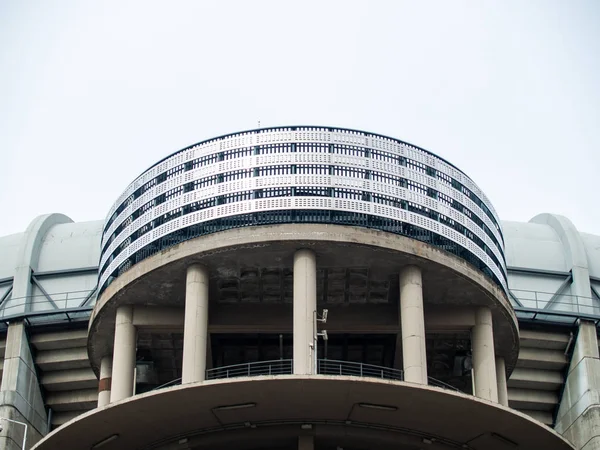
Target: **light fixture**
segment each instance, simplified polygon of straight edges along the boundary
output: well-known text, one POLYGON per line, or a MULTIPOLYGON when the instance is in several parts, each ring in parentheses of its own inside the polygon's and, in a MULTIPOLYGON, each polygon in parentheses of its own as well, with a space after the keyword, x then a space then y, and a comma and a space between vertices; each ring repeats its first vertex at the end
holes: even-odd
POLYGON ((218 406, 212 409, 215 411, 219 411, 232 410, 243 409, 247 408, 256 407, 256 403, 252 402, 248 403, 229 405, 218 406))
POLYGON ((311 430, 312 428, 312 424, 302 424, 301 427, 301 429, 306 430, 311 430))
POLYGON ((423 438, 422 441, 424 444, 431 444, 433 443, 433 439, 425 438, 423 438))
POLYGON ((396 411, 398 408, 394 406, 365 403, 359 403, 359 406, 365 408, 382 410, 391 411, 396 411))
POLYGON ((119 438, 119 434, 114 434, 100 441, 93 445, 92 445, 91 449, 96 449, 101 447, 119 438))

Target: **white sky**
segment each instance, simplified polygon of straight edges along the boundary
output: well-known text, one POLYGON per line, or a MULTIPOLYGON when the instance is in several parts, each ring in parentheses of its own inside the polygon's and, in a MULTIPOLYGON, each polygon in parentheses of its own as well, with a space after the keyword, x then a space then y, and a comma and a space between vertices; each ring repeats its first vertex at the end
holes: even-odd
POLYGON ((600 0, 396 1, 188 1, 37 1, 1 0, 0 5, 0 235, 23 231, 36 215, 59 211, 78 221, 103 219, 112 203, 136 176, 159 159, 185 146, 217 135, 264 126, 310 124, 349 127, 389 135, 433 151, 461 168, 486 192, 503 220, 527 221, 538 213, 552 212, 568 216, 580 230, 600 234, 599 172, 600 168, 600 0))

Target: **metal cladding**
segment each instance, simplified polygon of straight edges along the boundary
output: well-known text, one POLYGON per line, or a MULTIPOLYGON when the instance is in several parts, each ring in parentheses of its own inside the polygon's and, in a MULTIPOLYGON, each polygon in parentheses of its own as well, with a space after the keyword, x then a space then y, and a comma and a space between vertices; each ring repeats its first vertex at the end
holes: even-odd
POLYGON ((109 212, 103 230, 99 278, 101 292, 116 277, 136 263, 164 249, 199 236, 232 228, 283 223, 328 223, 372 228, 413 238, 454 254, 478 268, 506 291, 506 270, 503 237, 499 219, 490 202, 473 181, 462 172, 436 155, 396 139, 361 131, 324 127, 295 126, 252 130, 211 139, 178 151, 150 168, 129 185, 109 212))

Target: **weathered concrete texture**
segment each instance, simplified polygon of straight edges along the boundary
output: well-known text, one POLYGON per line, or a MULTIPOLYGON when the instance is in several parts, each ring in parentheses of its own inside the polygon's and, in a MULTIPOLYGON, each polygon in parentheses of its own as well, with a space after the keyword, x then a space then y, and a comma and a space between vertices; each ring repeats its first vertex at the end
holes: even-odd
POLYGON ((427 384, 427 360, 425 340, 425 330, 423 306, 423 297, 421 269, 413 264, 404 268, 400 274, 400 314, 402 342, 404 381, 422 384, 427 384))
MULTIPOLYGON (((365 295, 353 283, 352 268, 361 268, 370 278, 369 286, 385 285, 385 280, 392 280, 385 292, 396 294, 394 299, 390 296, 388 301, 396 301, 398 290, 391 285, 397 283, 399 270, 408 265, 418 265, 422 270, 424 307, 442 305, 450 307, 489 306, 492 312, 496 355, 505 358, 507 372, 511 373, 518 356, 518 327, 514 311, 504 293, 478 270, 456 257, 422 242, 385 232, 338 225, 308 224, 287 224, 283 225, 259 226, 229 230, 187 241, 143 260, 121 275, 105 289, 95 305, 90 322, 88 349, 93 370, 98 375, 102 356, 113 352, 115 314, 118 307, 125 304, 136 305, 146 304, 151 297, 153 305, 165 307, 182 307, 185 299, 185 273, 189 264, 200 263, 209 267, 212 293, 219 292, 224 283, 235 282, 237 302, 243 300, 243 273, 263 274, 272 272, 278 274, 275 278, 281 282, 276 292, 263 292, 263 301, 270 302, 275 298, 282 303, 290 303, 292 289, 290 285, 294 251, 300 248, 310 248, 315 252, 318 263, 317 270, 331 270, 331 275, 344 272, 351 289, 341 289, 338 276, 332 278, 334 290, 329 286, 321 291, 327 293, 325 303, 336 303, 342 293, 352 299, 364 299, 365 295)), ((371 300, 379 295, 375 295, 370 295, 371 300)))
MULTIPOLYGON (((403 448, 415 449, 429 447, 422 442, 422 436, 434 436, 443 442, 434 442, 431 448, 461 448, 466 446, 474 450, 508 449, 513 447, 504 443, 512 441, 519 450, 573 450, 566 440, 551 429, 514 410, 469 395, 413 383, 352 377, 319 375, 315 376, 282 375, 269 377, 246 377, 205 381, 144 393, 81 416, 57 432, 51 434, 37 446, 37 450, 63 450, 76 442, 81 449, 89 449, 96 443, 114 434, 120 437, 105 448, 114 450, 152 447, 159 441, 164 446, 177 443, 184 437, 206 429, 228 426, 254 434, 269 428, 269 432, 253 443, 251 448, 273 448, 273 427, 248 428, 246 422, 259 424, 276 422, 281 425, 293 425, 294 436, 316 433, 327 423, 337 424, 334 437, 344 438, 348 429, 362 431, 366 422, 379 425, 377 433, 341 446, 345 448, 383 448, 387 450, 403 448), (314 427, 310 430, 302 429, 297 421, 299 417, 314 427), (227 405, 251 404, 250 408, 221 409, 227 405), (363 405, 388 405, 390 410, 374 409, 363 405), (397 430, 388 435, 386 430, 397 430)), ((217 436, 212 445, 198 448, 223 450, 238 447, 239 438, 228 441, 235 432, 233 428, 223 432, 203 434, 202 439, 211 439, 210 435, 217 436)), ((339 444, 334 439, 332 448, 339 444)), ((281 448, 294 448, 289 444, 281 448)))
POLYGON ((558 394, 552 391, 545 391, 525 389, 511 389, 508 394, 508 398, 510 402, 511 407, 521 410, 529 410, 552 411, 558 402, 558 394))
POLYGON ((90 367, 89 361, 85 347, 81 347, 77 348, 68 348, 56 350, 40 351, 36 356, 36 365, 43 371, 53 371, 86 368, 90 367))
POLYGON ((555 349, 564 351, 568 344, 570 338, 568 334, 548 331, 526 330, 520 329, 520 341, 521 347, 528 347, 540 349, 555 349))
POLYGON ((551 331, 529 330, 520 330, 521 342, 521 349, 516 367, 507 382, 509 406, 518 410, 549 426, 554 425, 554 415, 560 396, 568 363, 565 350, 569 344, 571 335, 568 331, 558 332, 551 331))
POLYGON ((555 428, 575 445, 577 449, 596 450, 600 449, 600 363, 595 323, 582 321, 579 326, 579 330, 571 363, 568 373, 564 391, 559 409, 555 428))
POLYGON ((89 410, 96 407, 98 398, 97 389, 86 389, 88 390, 64 391, 58 391, 49 393, 46 397, 46 404, 54 410, 52 411, 77 411, 89 410))
POLYGON ((208 325, 209 285, 209 272, 205 266, 198 264, 194 264, 187 269, 186 289, 185 312, 182 371, 182 383, 188 383, 201 381, 205 380, 208 325))
POLYGON ((496 361, 496 370, 498 389, 498 402, 502 405, 508 407, 508 394, 507 390, 506 369, 505 363, 503 358, 497 356, 496 361))
POLYGON ((549 370, 560 370, 564 368, 568 362, 566 357, 563 352, 558 351, 533 348, 522 348, 519 354, 519 359, 517 363, 517 367, 530 368, 549 370))
POLYGON ((558 371, 553 371, 530 368, 515 368, 510 378, 509 385, 510 387, 523 389, 532 389, 554 391, 559 390, 564 382, 564 376, 558 371))
MULTIPOLYGON (((32 430, 32 440, 36 435, 38 440, 47 429, 46 414, 32 357, 23 322, 15 322, 8 327, 3 374, 0 390, 0 411, 5 412, 0 417, 13 418, 27 423, 32 430)), ((4 422, 3 426, 11 437, 15 427, 25 428, 17 424, 4 422)), ((0 448, 8 448, 10 438, 6 438, 5 447, 0 446, 0 448)))
POLYGON ((66 330, 54 332, 47 332, 34 335, 30 337, 30 343, 39 351, 63 349, 79 347, 81 348, 85 348, 87 341, 87 329, 82 329, 78 330, 66 330))
POLYGON ((128 397, 133 396, 136 344, 136 330, 133 324, 133 306, 122 306, 117 311, 114 342, 114 348, 112 369, 111 398, 111 403, 128 397))
MULTIPOLYGON (((9 422, 5 420, 0 420, 3 430, 0 434, 0 449, 5 450, 22 450, 23 434, 26 431, 24 425, 9 422)), ((35 444, 44 436, 38 432, 27 420, 18 410, 11 406, 4 405, 0 407, 0 417, 9 419, 25 423, 27 423, 27 428, 26 449, 30 449, 35 444)))
POLYGON ((492 314, 489 308, 483 307, 479 307, 476 313, 476 323, 472 330, 473 368, 473 373, 475 392, 474 392, 477 397, 495 402, 498 402, 498 388, 496 370, 496 358, 494 350, 494 342, 492 314))
POLYGON ((97 407, 104 407, 110 403, 111 388, 112 374, 112 355, 110 356, 106 356, 102 358, 100 374, 98 388, 98 398, 97 407))
POLYGON ((97 379, 94 373, 90 367, 82 369, 76 369, 56 371, 41 374, 41 383, 47 391, 59 391, 83 389, 97 388, 97 379))
POLYGON ((295 252, 294 257, 293 302, 293 325, 294 335, 293 354, 294 374, 310 374, 317 371, 313 363, 313 351, 317 350, 313 348, 314 328, 313 316, 316 310, 316 295, 317 291, 316 280, 316 256, 313 250, 302 249, 295 252))

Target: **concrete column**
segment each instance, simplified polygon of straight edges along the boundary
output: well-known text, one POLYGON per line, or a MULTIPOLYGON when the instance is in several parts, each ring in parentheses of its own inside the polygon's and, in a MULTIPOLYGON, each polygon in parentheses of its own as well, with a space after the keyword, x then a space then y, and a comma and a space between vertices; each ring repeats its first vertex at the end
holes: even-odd
MULTIPOLYGON (((27 424, 27 448, 31 447, 47 433, 47 417, 31 352, 24 323, 17 321, 10 324, 7 331, 6 342, 0 391, 0 418, 12 419, 27 424)), ((0 449, 13 450, 20 450, 22 444, 25 427, 17 423, 0 420, 3 430, 0 434, 0 449)))
POLYGON ((576 449, 589 450, 600 450, 600 375, 600 358, 596 326, 592 321, 579 320, 578 332, 563 392, 556 419, 555 430, 561 434, 573 444, 576 449))
POLYGON ((505 362, 504 358, 500 357, 496 357, 496 373, 497 381, 498 399, 498 403, 504 406, 508 406, 508 395, 507 388, 506 369, 505 362))
POLYGON ((112 375, 110 402, 112 403, 132 396, 134 392, 134 377, 136 357, 136 330, 133 324, 133 306, 128 305, 119 307, 116 314, 115 334, 113 354, 112 375))
POLYGON ((475 396, 487 400, 498 402, 498 388, 496 372, 492 315, 491 310, 487 307, 477 307, 475 315, 475 325, 472 329, 472 334, 473 372, 475 391, 475 396))
POLYGON ((314 436, 310 435, 302 435, 298 437, 298 450, 314 450, 314 436))
POLYGON ((182 383, 191 383, 205 380, 207 348, 209 292, 209 270, 204 266, 197 263, 188 267, 187 271, 186 286, 184 333, 183 346, 182 383))
POLYGON ((301 249, 294 253, 293 280, 293 374, 313 374, 312 349, 314 328, 314 313, 316 309, 317 278, 316 265, 316 256, 313 250, 301 249))
POLYGON ((422 279, 421 270, 418 266, 405 266, 400 273, 400 313, 403 359, 404 381, 427 385, 427 366, 425 332, 423 304, 422 279))
POLYGON ((98 385, 98 408, 108 405, 110 402, 111 391, 112 361, 112 356, 104 356, 101 361, 99 382, 98 385))

